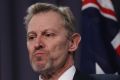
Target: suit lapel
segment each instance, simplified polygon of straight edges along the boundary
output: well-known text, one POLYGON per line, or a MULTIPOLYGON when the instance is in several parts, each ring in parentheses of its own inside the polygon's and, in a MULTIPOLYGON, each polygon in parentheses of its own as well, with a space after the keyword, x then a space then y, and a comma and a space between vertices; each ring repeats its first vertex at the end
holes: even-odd
POLYGON ((94 80, 88 75, 84 74, 80 74, 80 73, 77 69, 73 78, 73 80, 94 80))

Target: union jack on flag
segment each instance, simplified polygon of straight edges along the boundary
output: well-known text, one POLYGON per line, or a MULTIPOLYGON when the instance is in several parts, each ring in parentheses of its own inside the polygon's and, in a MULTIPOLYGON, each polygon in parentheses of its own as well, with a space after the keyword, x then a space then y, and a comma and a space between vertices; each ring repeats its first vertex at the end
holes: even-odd
POLYGON ((81 7, 82 13, 82 35, 81 33, 82 38, 81 61, 80 63, 82 72, 85 73, 90 73, 103 74, 107 74, 105 73, 111 74, 120 73, 120 27, 117 21, 116 14, 112 3, 111 0, 82 0, 82 9, 81 7))

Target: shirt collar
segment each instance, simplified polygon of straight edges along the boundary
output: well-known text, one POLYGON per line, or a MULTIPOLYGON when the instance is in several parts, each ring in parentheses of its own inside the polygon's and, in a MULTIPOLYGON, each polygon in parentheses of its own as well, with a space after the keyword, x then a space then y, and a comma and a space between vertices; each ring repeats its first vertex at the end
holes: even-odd
POLYGON ((62 74, 58 80, 67 80, 65 79, 69 80, 73 80, 74 75, 76 71, 74 64, 73 66, 72 66, 66 71, 62 74))
MULTIPOLYGON (((67 80, 65 79, 69 80, 73 80, 74 75, 76 71, 74 64, 73 66, 72 66, 61 75, 58 80, 67 80)), ((39 80, 44 80, 40 77, 42 76, 39 76, 39 80)))

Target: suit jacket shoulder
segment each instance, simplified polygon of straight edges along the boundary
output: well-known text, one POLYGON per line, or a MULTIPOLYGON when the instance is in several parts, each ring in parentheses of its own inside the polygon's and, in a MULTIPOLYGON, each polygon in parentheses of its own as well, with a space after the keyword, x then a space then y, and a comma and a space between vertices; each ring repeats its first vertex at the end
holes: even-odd
POLYGON ((76 70, 75 75, 74 74, 73 80, 94 80, 90 75, 86 74, 81 74, 80 71, 76 70))

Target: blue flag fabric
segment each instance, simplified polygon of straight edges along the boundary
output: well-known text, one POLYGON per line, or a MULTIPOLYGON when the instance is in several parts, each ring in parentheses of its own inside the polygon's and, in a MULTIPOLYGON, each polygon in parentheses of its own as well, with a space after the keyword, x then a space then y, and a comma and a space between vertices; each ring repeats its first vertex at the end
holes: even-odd
POLYGON ((80 69, 83 73, 94 74, 107 74, 105 73, 112 74, 110 73, 114 74, 116 73, 119 74, 120 72, 120 36, 120 27, 118 23, 116 18, 115 13, 111 0, 82 0, 82 30, 81 34, 82 38, 81 47, 81 52, 80 69))

